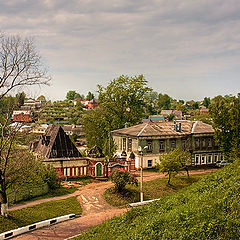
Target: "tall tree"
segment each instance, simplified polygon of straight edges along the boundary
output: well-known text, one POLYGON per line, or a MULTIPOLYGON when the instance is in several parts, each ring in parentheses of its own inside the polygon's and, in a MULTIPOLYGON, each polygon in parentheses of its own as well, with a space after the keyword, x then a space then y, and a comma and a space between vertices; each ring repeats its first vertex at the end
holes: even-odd
POLYGON ((144 111, 146 104, 147 94, 152 90, 146 86, 147 82, 142 75, 131 77, 122 75, 118 78, 113 80, 105 87, 98 85, 98 94, 99 92, 98 102, 99 106, 103 107, 104 109, 112 120, 112 125, 113 129, 116 129, 124 127, 124 124, 127 122, 131 125, 141 122, 144 111))
POLYGON ((40 56, 35 49, 34 43, 32 39, 26 38, 24 39, 18 36, 11 36, 1 35, 0 38, 0 187, 1 187, 0 191, 1 215, 7 215, 7 204, 6 191, 7 185, 6 176, 12 161, 16 160, 16 151, 13 147, 15 146, 15 137, 19 128, 10 128, 10 123, 13 107, 12 101, 10 101, 6 104, 1 103, 5 101, 4 97, 12 90, 20 87, 43 84, 48 84, 50 80, 50 77, 47 73, 46 69, 42 63, 40 56))
POLYGON ((83 128, 85 135, 87 143, 87 144, 90 148, 96 145, 102 149, 103 149, 105 143, 108 138, 108 134, 113 128, 111 124, 111 115, 109 118, 106 111, 101 107, 99 107, 92 110, 85 111, 85 112, 82 116, 82 120, 83 128))
POLYGON ((147 82, 144 78, 142 74, 138 76, 131 77, 127 76, 121 76, 118 78, 113 80, 109 83, 107 87, 98 86, 98 91, 99 95, 98 100, 99 107, 91 111, 87 111, 83 117, 83 121, 84 129, 86 136, 88 144, 91 147, 96 144, 103 149, 104 143, 107 138, 109 132, 115 129, 123 128, 127 121, 129 125, 133 125, 141 122, 146 106, 146 95, 152 90, 146 86, 147 82))
POLYGON ((224 96, 218 96, 212 99, 211 103, 209 107, 210 111, 210 115, 213 120, 213 127, 215 131, 215 136, 218 143, 225 156, 229 158, 233 155, 234 156, 240 157, 240 94, 238 94, 237 97, 228 95, 223 97, 224 96))
POLYGON ((2 98, 13 89, 19 87, 35 85, 44 84, 48 84, 50 80, 50 77, 47 73, 47 71, 41 61, 41 58, 35 48, 33 40, 30 38, 26 38, 24 39, 18 36, 7 36, 3 34, 0 37, 0 99, 2 98))

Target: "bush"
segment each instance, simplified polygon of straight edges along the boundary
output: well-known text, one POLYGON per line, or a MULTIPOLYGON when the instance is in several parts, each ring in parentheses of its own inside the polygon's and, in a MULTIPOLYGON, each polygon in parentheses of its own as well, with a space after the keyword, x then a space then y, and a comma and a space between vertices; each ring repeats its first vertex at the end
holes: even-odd
POLYGON ((52 166, 48 165, 49 166, 46 166, 45 174, 44 175, 44 179, 43 179, 48 185, 50 189, 55 189, 60 187, 61 186, 60 184, 61 180, 58 176, 57 173, 52 166))
POLYGON ((137 186, 138 184, 138 183, 137 179, 128 172, 126 171, 121 171, 117 169, 116 169, 111 173, 110 178, 110 180, 114 183, 115 191, 119 193, 121 193, 125 191, 125 188, 127 184, 132 184, 137 186))

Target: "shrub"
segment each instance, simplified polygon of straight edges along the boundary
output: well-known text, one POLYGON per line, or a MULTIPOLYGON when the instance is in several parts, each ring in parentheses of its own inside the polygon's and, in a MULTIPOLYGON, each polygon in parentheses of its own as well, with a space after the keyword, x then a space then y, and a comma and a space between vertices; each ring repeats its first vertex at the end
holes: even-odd
POLYGON ((52 166, 48 165, 47 167, 46 165, 46 168, 44 176, 44 183, 45 181, 48 185, 50 189, 55 189, 60 187, 61 186, 60 184, 61 180, 58 176, 57 173, 52 166))
POLYGON ((128 172, 126 171, 121 171, 117 169, 116 169, 111 173, 110 178, 113 183, 114 183, 115 191, 121 193, 125 191, 125 188, 127 184, 132 184, 137 186, 138 184, 138 183, 137 179, 128 172))

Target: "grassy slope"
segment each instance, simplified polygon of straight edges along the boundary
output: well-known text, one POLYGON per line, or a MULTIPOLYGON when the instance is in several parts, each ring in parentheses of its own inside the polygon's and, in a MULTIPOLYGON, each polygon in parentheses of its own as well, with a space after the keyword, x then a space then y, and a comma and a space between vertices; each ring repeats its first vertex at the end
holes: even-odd
POLYGON ((204 178, 198 182, 174 194, 165 197, 158 201, 143 207, 135 208, 125 214, 119 218, 114 218, 84 233, 76 239, 176 239, 180 240, 197 239, 240 239, 240 163, 238 161, 204 178))
MULTIPOLYGON (((174 178, 172 178, 171 182, 171 186, 167 185, 168 178, 159 178, 151 181, 145 182, 144 182, 143 186, 144 196, 144 200, 148 200, 152 199, 161 198, 164 196, 171 194, 178 191, 183 188, 188 186, 195 182, 196 182, 203 178, 205 176, 210 174, 209 173, 205 174, 201 174, 191 175, 189 179, 185 176, 178 176, 174 178)), ((105 191, 104 196, 106 201, 111 205, 121 207, 125 207, 127 204, 140 201, 140 196, 139 187, 128 185, 127 190, 124 195, 118 193, 114 193, 113 188, 110 188, 105 191)))
POLYGON ((77 197, 71 197, 63 200, 51 201, 33 206, 10 212, 10 216, 6 218, 2 217, 0 217, 0 232, 3 232, 27 225, 44 220, 56 217, 73 213, 75 213, 77 217, 81 215, 82 210, 80 205, 76 198, 77 197))

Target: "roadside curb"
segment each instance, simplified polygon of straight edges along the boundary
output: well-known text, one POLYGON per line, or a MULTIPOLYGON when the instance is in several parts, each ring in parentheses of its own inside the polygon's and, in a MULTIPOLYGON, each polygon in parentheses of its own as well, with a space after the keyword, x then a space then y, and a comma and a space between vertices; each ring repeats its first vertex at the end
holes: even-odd
POLYGON ((131 203, 128 205, 131 207, 135 207, 145 205, 152 202, 159 200, 160 200, 160 198, 158 199, 149 200, 141 202, 131 203))
POLYGON ((69 214, 67 215, 66 215, 50 219, 39 222, 23 227, 5 232, 0 234, 0 240, 4 239, 8 239, 19 235, 24 233, 32 231, 46 226, 50 226, 54 224, 69 220, 75 218, 75 214, 69 214))

